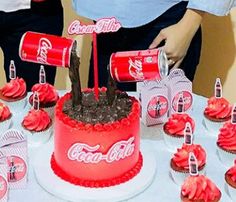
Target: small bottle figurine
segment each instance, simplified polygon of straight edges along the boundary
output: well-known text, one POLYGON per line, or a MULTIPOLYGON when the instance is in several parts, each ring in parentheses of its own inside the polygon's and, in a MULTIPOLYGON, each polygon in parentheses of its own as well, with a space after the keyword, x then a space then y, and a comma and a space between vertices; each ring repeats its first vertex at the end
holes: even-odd
POLYGON ((220 78, 217 78, 215 84, 215 98, 221 98, 222 96, 222 87, 220 78))
POLYGON ((183 93, 181 93, 180 92, 178 101, 177 106, 177 112, 179 113, 183 113, 184 111, 184 102, 183 93))
POLYGON ((40 103, 39 98, 38 92, 36 92, 38 91, 34 92, 33 97, 33 109, 38 110, 39 110, 40 103))
POLYGON ((16 79, 16 70, 15 65, 13 60, 10 61, 9 72, 9 77, 12 81, 12 79, 16 79))
POLYGON ((232 111, 231 118, 231 122, 232 124, 236 124, 236 104, 234 104, 232 111))
POLYGON ((10 163, 9 168, 10 166, 9 171, 9 181, 12 182, 10 181, 15 181, 16 179, 15 173, 16 171, 16 167, 14 162, 14 158, 12 157, 10 157, 10 163))
POLYGON ((188 121, 185 126, 184 133, 185 140, 185 144, 190 145, 193 143, 193 137, 191 125, 188 121))
POLYGON ((46 74, 44 68, 44 66, 42 65, 40 66, 39 79, 39 83, 42 84, 46 83, 46 74))
POLYGON ((198 163, 196 158, 193 152, 190 152, 189 155, 189 160, 188 158, 189 166, 189 172, 191 176, 197 176, 199 175, 198 170, 198 163))

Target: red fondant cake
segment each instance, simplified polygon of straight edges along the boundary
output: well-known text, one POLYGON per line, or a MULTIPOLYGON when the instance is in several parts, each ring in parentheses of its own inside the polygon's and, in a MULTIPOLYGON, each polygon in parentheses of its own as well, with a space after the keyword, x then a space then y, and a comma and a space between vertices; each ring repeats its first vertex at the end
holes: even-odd
POLYGON ((103 123, 91 124, 78 121, 71 118, 63 112, 63 106, 65 102, 71 99, 71 94, 67 93, 66 95, 60 98, 56 106, 55 123, 54 152, 51 159, 51 166, 55 174, 64 180, 74 184, 89 187, 106 187, 120 184, 129 180, 138 174, 142 166, 142 156, 140 152, 140 138, 139 134, 140 130, 140 126, 139 115, 140 109, 138 101, 134 98, 130 97, 132 102, 131 109, 128 116, 119 120, 107 123, 103 123))

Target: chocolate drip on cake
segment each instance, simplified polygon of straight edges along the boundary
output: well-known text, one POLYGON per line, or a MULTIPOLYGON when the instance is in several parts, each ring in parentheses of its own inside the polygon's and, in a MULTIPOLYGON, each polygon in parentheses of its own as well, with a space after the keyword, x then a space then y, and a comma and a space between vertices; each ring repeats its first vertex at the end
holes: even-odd
POLYGON ((111 76, 109 69, 109 64, 107 68, 108 73, 108 77, 107 90, 106 94, 107 94, 108 101, 109 105, 112 105, 116 97, 116 93, 115 93, 117 89, 116 83, 112 77, 111 76))
POLYGON ((72 99, 72 106, 74 107, 80 105, 81 105, 82 101, 82 95, 81 88, 80 77, 79 73, 80 59, 77 55, 76 52, 76 47, 77 45, 76 40, 74 44, 73 44, 71 56, 70 62, 69 75, 71 81, 72 99))

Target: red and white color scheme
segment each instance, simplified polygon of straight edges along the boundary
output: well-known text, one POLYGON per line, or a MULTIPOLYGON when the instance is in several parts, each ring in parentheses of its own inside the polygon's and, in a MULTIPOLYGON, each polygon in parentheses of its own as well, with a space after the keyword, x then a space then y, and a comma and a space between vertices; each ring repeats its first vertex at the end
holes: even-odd
POLYGON ((8 129, 2 136, 0 140, 0 150, 4 155, 7 159, 8 172, 7 175, 8 180, 10 189, 18 189, 25 188, 27 183, 27 174, 28 170, 27 161, 27 144, 26 139, 23 134, 19 131, 14 129, 8 129))
POLYGON ((139 94, 139 97, 142 108, 141 111, 141 119, 143 123, 147 126, 149 126, 163 123, 167 121, 168 115, 169 106, 168 93, 168 89, 164 84, 162 81, 144 81, 146 82, 141 82, 137 83, 137 90, 139 94))
POLYGON ((8 191, 9 187, 7 179, 8 168, 7 165, 6 158, 2 152, 0 150, 0 201, 3 202, 7 202, 8 200, 8 191))
POLYGON ((180 95, 183 96, 183 102, 184 106, 183 108, 183 112, 186 112, 191 110, 193 105, 192 84, 192 83, 185 75, 182 69, 174 69, 170 71, 170 73, 167 79, 165 79, 165 83, 168 88, 169 93, 169 101, 171 102, 169 111, 169 115, 173 114, 178 112, 178 101, 180 97, 180 95))
POLYGON ((114 80, 121 82, 134 82, 148 80, 156 79, 160 80, 168 74, 168 65, 167 58, 165 54, 162 49, 154 49, 150 50, 129 51, 113 53, 110 58, 110 72, 114 80))
POLYGON ((38 63, 43 64, 59 66, 65 67, 69 67, 70 65, 70 59, 72 47, 75 41, 72 39, 46 34, 33 32, 27 32, 22 36, 19 49, 19 55, 21 59, 25 61, 38 63))
POLYGON ((142 156, 140 152, 140 127, 139 114, 140 110, 138 101, 132 97, 133 104, 129 115, 121 120, 112 123, 91 125, 73 120, 61 111, 66 100, 71 99, 71 94, 68 93, 59 100, 56 106, 54 141, 54 152, 51 159, 51 166, 55 174, 67 181, 74 184, 89 187, 107 187, 120 184, 129 180, 139 173, 142 166, 142 156))

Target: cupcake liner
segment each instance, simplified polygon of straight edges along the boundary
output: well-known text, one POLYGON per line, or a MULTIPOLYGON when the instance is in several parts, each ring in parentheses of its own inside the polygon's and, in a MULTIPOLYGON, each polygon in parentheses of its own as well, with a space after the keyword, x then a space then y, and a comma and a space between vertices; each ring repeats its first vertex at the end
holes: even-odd
POLYGON ((230 168, 234 163, 235 157, 236 159, 236 154, 231 153, 224 150, 219 147, 217 147, 218 155, 220 161, 225 167, 230 168))
POLYGON ((225 184, 227 184, 227 188, 229 193, 229 195, 233 201, 236 201, 236 189, 231 186, 227 183, 225 184))
POLYGON ((33 147, 39 146, 46 143, 47 142, 48 142, 51 136, 52 131, 53 127, 51 125, 47 130, 38 132, 30 131, 22 127, 23 129, 23 131, 27 138, 28 144, 31 146, 35 146, 33 147))
POLYGON ((174 152, 178 149, 176 148, 180 148, 184 142, 184 136, 176 137, 171 136, 167 134, 163 131, 163 135, 164 141, 166 145, 171 152, 174 152))
MULTIPOLYGON (((176 171, 171 168, 170 170, 170 174, 172 179, 174 183, 181 186, 186 178, 187 177, 189 176, 189 172, 180 172, 176 171)), ((206 173, 206 171, 205 166, 203 169, 199 171, 199 174, 201 174, 205 175, 206 173)))
POLYGON ((6 100, 1 100, 1 102, 2 102, 9 107, 9 108, 11 112, 13 111, 17 112, 16 111, 24 109, 26 105, 27 101, 27 97, 24 97, 23 99, 12 102, 4 101, 6 100))
POLYGON ((209 135, 217 137, 218 136, 218 132, 220 128, 224 125, 225 121, 223 122, 215 122, 210 120, 205 117, 204 116, 204 121, 206 128, 209 132, 212 132, 210 133, 209 134, 209 135))
POLYGON ((12 118, 10 118, 4 121, 0 122, 0 132, 1 136, 6 130, 8 130, 12 121, 12 118))

